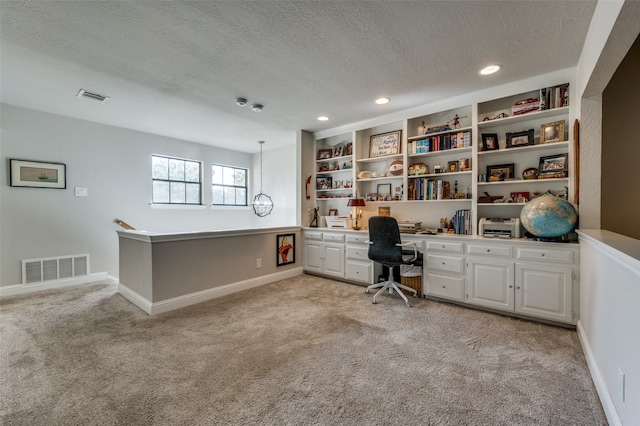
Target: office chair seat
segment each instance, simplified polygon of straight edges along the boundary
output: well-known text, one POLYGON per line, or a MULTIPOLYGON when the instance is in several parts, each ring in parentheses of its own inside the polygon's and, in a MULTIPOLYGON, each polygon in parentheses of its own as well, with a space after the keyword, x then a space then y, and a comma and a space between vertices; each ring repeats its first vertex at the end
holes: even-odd
POLYGON ((373 296, 372 303, 376 304, 376 298, 387 289, 391 295, 395 290, 405 302, 407 307, 411 306, 407 298, 400 289, 404 289, 413 293, 413 297, 417 297, 417 291, 394 281, 393 274, 393 268, 402 265, 412 265, 418 258, 417 248, 415 242, 403 243, 402 244, 398 224, 395 219, 389 216, 374 216, 369 219, 369 244, 368 255, 369 259, 388 267, 389 273, 388 279, 384 282, 371 285, 366 288, 365 293, 369 293, 371 289, 380 288, 377 293, 373 296), (407 254, 403 252, 403 248, 409 247, 413 246, 412 254, 407 254))

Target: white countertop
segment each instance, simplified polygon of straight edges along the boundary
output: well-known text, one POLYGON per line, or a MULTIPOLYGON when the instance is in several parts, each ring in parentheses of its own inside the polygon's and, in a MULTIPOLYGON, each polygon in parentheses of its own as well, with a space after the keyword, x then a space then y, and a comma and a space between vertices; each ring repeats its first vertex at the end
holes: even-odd
POLYGON ((117 230, 118 237, 153 243, 157 242, 178 241, 200 239, 230 237, 237 236, 276 233, 289 233, 298 231, 302 228, 295 226, 290 227, 266 228, 244 229, 212 230, 203 231, 165 232, 157 232, 138 230, 117 230))

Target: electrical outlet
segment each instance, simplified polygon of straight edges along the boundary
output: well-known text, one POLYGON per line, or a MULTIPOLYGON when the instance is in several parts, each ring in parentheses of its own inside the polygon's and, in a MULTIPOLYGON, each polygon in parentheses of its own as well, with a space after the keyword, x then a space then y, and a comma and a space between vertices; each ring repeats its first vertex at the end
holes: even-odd
POLYGON ((256 268, 262 268, 262 260, 261 258, 257 258, 256 261, 256 268))
POLYGON ((83 197, 87 197, 88 195, 88 188, 76 187, 75 188, 75 196, 83 197))
POLYGON ((618 369, 618 391, 622 402, 625 402, 625 375, 623 371, 619 366, 618 369))

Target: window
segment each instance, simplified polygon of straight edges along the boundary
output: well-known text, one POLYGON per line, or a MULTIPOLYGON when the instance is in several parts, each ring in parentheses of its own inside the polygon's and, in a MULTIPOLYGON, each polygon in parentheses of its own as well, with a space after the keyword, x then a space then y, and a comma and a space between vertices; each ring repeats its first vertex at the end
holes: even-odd
POLYGON ((212 193, 213 205, 242 206, 247 206, 247 169, 215 164, 212 167, 212 193))
POLYGON ((201 163, 196 161, 168 157, 156 155, 152 155, 152 177, 153 181, 152 198, 152 202, 159 204, 190 204, 201 205, 201 163))

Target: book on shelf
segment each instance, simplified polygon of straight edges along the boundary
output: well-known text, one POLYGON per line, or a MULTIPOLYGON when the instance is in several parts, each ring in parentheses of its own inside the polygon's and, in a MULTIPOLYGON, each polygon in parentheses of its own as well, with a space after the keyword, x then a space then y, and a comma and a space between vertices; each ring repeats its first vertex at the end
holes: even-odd
POLYGON ((567 106, 569 106, 569 83, 561 85, 545 88, 540 89, 539 100, 540 98, 540 109, 545 110, 567 106))
POLYGON ((398 223, 399 229, 401 233, 407 233, 414 234, 421 231, 422 222, 420 221, 401 221, 399 222, 398 223))
POLYGON ((466 131, 464 132, 454 132, 441 135, 428 136, 422 139, 418 139, 408 142, 408 154, 422 154, 460 148, 469 147, 471 146, 471 132, 466 131))

